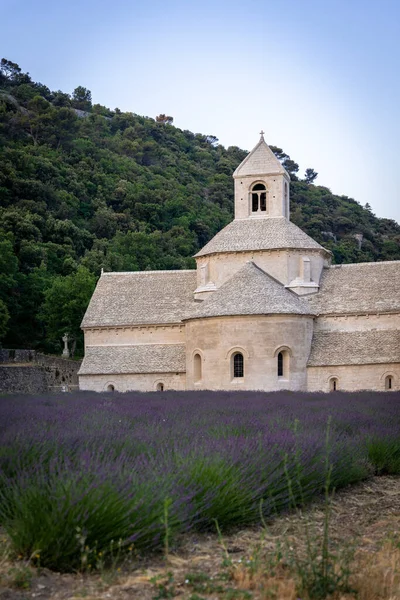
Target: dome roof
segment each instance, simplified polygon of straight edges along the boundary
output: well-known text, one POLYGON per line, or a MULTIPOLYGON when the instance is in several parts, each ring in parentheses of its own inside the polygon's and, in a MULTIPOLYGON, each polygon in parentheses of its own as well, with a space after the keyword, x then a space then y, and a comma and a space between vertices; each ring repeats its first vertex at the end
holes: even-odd
POLYGON ((234 220, 212 238, 195 256, 198 257, 216 253, 283 249, 299 249, 303 250, 315 249, 327 251, 298 227, 284 217, 272 217, 264 219, 251 218, 234 220))

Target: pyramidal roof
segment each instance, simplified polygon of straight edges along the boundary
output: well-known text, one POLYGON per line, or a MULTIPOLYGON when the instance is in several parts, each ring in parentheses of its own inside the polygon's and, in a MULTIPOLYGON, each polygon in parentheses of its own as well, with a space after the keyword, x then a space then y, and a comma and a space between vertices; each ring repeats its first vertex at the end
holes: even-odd
POLYGON ((312 315, 313 311, 308 303, 286 288, 279 282, 264 271, 253 262, 249 261, 230 279, 226 282, 208 298, 204 300, 198 308, 186 315, 183 319, 203 318, 219 316, 273 314, 289 314, 312 315))
POLYGON ((289 177, 287 172, 266 143, 262 133, 260 140, 258 143, 237 168, 233 174, 233 177, 240 177, 244 176, 255 175, 285 174, 289 177))
POLYGON ((230 223, 213 237, 195 256, 198 257, 218 253, 283 249, 299 249, 306 250, 315 249, 324 250, 328 253, 324 248, 293 223, 283 217, 271 217, 263 219, 247 219, 235 220, 230 223))

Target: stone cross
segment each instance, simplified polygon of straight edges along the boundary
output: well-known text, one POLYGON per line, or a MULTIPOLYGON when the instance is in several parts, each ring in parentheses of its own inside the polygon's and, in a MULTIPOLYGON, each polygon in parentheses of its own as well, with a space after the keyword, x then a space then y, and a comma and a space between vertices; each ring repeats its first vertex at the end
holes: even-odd
POLYGON ((260 133, 262 140, 265 132, 263 130, 262 129, 260 133))
POLYGON ((62 354, 63 357, 65 357, 69 358, 70 354, 68 347, 69 336, 66 332, 62 338, 63 343, 64 341, 64 348, 62 354))

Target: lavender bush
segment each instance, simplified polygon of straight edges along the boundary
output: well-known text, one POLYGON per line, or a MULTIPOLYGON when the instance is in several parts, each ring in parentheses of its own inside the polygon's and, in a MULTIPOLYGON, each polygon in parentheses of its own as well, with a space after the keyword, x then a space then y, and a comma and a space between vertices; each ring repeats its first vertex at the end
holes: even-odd
POLYGON ((96 557, 127 550, 142 552, 161 548, 165 538, 190 529, 214 528, 215 518, 222 529, 254 522, 260 518, 260 506, 265 516, 287 509, 293 497, 300 503, 323 491, 328 461, 331 468, 331 485, 337 488, 358 481, 375 473, 400 473, 400 395, 396 393, 323 394, 240 392, 171 392, 155 394, 80 393, 42 396, 9 396, 0 398, 0 523, 10 536, 16 552, 26 557, 39 553, 41 565, 60 570, 69 570, 96 564, 96 557), (326 440, 328 419, 330 423, 328 446, 326 440))

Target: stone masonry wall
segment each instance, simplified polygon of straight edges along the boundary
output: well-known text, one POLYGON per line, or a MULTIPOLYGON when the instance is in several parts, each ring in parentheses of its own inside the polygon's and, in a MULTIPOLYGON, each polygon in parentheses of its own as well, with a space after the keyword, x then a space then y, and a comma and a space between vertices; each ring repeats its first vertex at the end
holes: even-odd
POLYGON ((80 388, 77 374, 82 362, 43 354, 33 350, 19 349, 14 350, 6 349, 0 349, 0 393, 42 393, 47 391, 76 390, 80 388))
POLYGON ((133 390, 142 392, 157 391, 157 384, 163 384, 165 390, 182 390, 186 389, 185 382, 186 377, 185 373, 157 373, 153 374, 127 374, 105 375, 84 375, 80 376, 80 390, 90 390, 98 392, 107 391, 109 386, 113 386, 114 390, 120 392, 125 392, 133 390))
POLYGON ((385 379, 388 375, 392 377, 392 390, 400 390, 400 363, 393 364, 386 364, 362 365, 310 367, 307 368, 307 388, 309 392, 320 391, 328 392, 330 389, 330 382, 331 378, 337 378, 337 389, 344 391, 358 391, 362 390, 385 391, 385 379))
POLYGON ((48 390, 46 378, 44 371, 41 368, 34 365, 19 366, 9 365, 0 365, 0 394, 13 393, 27 393, 31 394, 44 393, 48 390))

